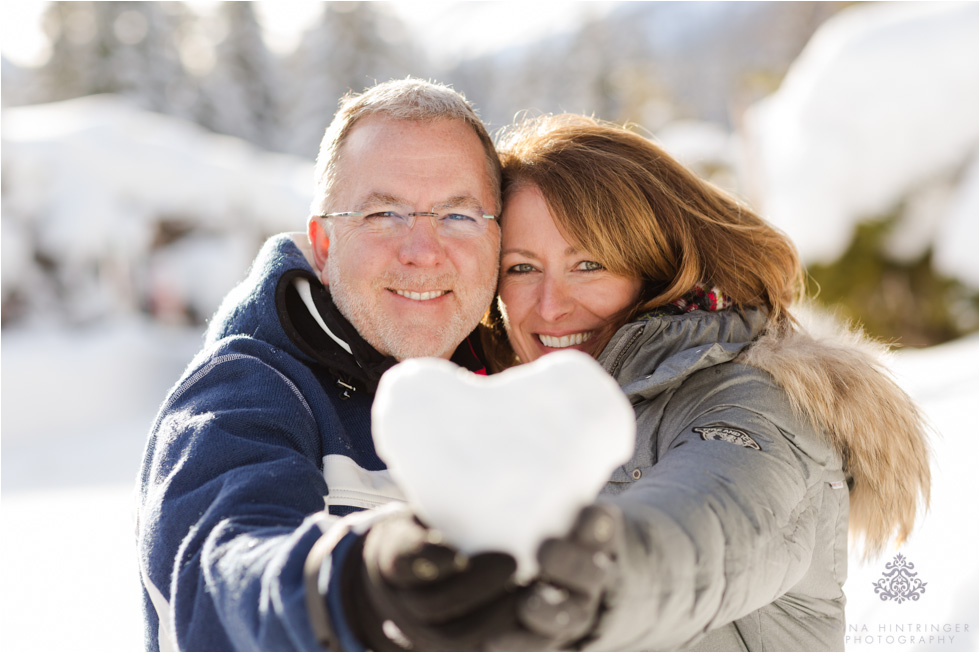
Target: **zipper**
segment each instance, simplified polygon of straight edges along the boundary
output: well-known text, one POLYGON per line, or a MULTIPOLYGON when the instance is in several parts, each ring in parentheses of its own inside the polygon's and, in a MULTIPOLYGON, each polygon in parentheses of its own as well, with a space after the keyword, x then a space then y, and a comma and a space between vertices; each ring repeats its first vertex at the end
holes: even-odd
POLYGON ((351 397, 351 393, 356 391, 355 387, 351 385, 346 383, 339 379, 337 379, 336 384, 342 391, 339 395, 341 399, 346 400, 351 397))
POLYGON ((643 327, 641 326, 633 331, 631 335, 623 344, 613 363, 609 368, 609 373, 615 378, 627 354, 637 339, 642 335, 643 327))

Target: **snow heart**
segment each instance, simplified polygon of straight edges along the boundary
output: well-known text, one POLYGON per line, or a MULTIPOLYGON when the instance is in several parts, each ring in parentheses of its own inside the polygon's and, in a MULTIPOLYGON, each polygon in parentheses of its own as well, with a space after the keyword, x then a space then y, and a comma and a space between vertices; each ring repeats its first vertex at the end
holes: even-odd
POLYGON ((504 551, 516 557, 519 578, 532 578, 537 568, 536 552, 544 538, 566 534, 581 508, 593 501, 615 468, 631 458, 636 440, 634 411, 617 384, 592 357, 577 351, 562 351, 490 377, 476 375, 442 359, 412 359, 396 365, 382 376, 372 411, 375 448, 417 514, 463 552, 504 551))

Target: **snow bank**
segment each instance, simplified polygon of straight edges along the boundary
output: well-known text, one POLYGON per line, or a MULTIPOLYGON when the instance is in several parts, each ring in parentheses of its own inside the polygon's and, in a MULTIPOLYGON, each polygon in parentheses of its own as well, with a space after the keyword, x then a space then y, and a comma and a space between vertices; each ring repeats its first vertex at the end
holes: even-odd
POLYGON ((911 194, 944 180, 958 181, 963 202, 944 202, 919 215, 905 227, 928 233, 939 251, 956 259, 940 265, 974 287, 978 284, 976 171, 968 165, 977 159, 980 63, 978 52, 978 5, 972 2, 860 3, 841 12, 822 25, 790 69, 778 91, 748 110, 745 116, 746 155, 756 202, 767 216, 792 236, 807 262, 833 262, 850 243, 854 223, 891 212, 911 194), (963 250, 955 241, 971 242, 972 254, 965 263, 963 250), (972 226, 959 224, 963 214, 972 215, 972 226), (937 229, 921 228, 920 221, 943 225, 937 229))
POLYGON ((5 186, 20 214, 45 221, 47 227, 42 235, 51 251, 60 251, 70 258, 103 254, 107 245, 132 246, 132 238, 146 237, 140 227, 163 216, 189 216, 203 225, 221 229, 255 224, 273 232, 294 229, 304 221, 312 191, 312 162, 264 152, 238 139, 217 135, 180 119, 137 109, 115 96, 92 96, 50 104, 3 110, 3 157, 16 164, 5 168, 5 186))
POLYGON ((4 239, 15 237, 15 248, 4 246, 4 298, 20 283, 28 283, 35 254, 52 263, 54 284, 70 314, 83 320, 167 302, 176 303, 202 317, 212 313, 221 297, 244 272, 264 238, 275 232, 303 229, 312 195, 313 164, 298 158, 268 153, 235 138, 216 135, 188 122, 135 108, 122 98, 104 95, 42 105, 4 109, 2 116, 3 196, 4 239), (215 248, 216 238, 226 242, 215 248))
POLYGON ((167 391, 203 343, 201 329, 173 329, 142 319, 134 318, 101 325, 97 328, 70 331, 60 328, 37 326, 4 329, 2 345, 2 490, 6 501, 8 492, 30 488, 87 484, 123 483, 132 485, 136 478, 142 448, 152 420, 167 391))

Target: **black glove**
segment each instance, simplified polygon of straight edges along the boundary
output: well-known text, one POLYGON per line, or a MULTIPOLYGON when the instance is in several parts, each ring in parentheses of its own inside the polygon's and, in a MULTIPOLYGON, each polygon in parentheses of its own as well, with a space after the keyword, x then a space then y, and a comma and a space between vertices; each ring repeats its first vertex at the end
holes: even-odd
POLYGON ((397 650, 401 649, 474 651, 487 649, 490 641, 497 633, 515 629, 517 598, 512 577, 517 565, 512 556, 500 553, 487 553, 466 557, 443 541, 438 531, 427 528, 407 512, 396 514, 374 525, 362 539, 361 555, 351 555, 345 567, 346 611, 358 636, 373 650, 397 650))
POLYGON ((610 504, 594 504, 583 509, 568 536, 543 542, 539 552, 540 575, 527 587, 517 588, 512 577, 517 565, 511 556, 501 553, 487 553, 466 557, 444 542, 437 530, 428 529, 408 513, 399 513, 373 526, 360 543, 360 554, 350 555, 346 569, 347 612, 360 639, 374 650, 541 651, 574 650, 596 625, 603 595, 614 578, 614 552, 624 533, 622 513, 610 504))
POLYGON ((532 651, 575 650, 593 630, 601 610, 603 594, 615 579, 615 552, 625 533, 623 514, 611 504, 593 504, 582 510, 573 529, 563 538, 546 540, 539 550, 540 576, 522 592, 518 602, 516 626, 501 630, 488 644, 496 650, 532 651))

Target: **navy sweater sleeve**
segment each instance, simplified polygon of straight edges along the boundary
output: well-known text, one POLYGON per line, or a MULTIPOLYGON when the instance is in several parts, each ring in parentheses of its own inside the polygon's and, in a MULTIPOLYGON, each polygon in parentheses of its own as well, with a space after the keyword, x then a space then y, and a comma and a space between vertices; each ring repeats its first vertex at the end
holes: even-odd
POLYGON ((322 513, 327 489, 319 464, 322 457, 321 430, 331 425, 319 424, 296 378, 309 373, 282 351, 246 338, 221 344, 192 365, 166 401, 151 432, 144 459, 141 481, 138 535, 148 627, 147 648, 167 647, 166 636, 174 637, 180 650, 308 650, 318 648, 304 603, 303 563, 328 518, 322 513))

